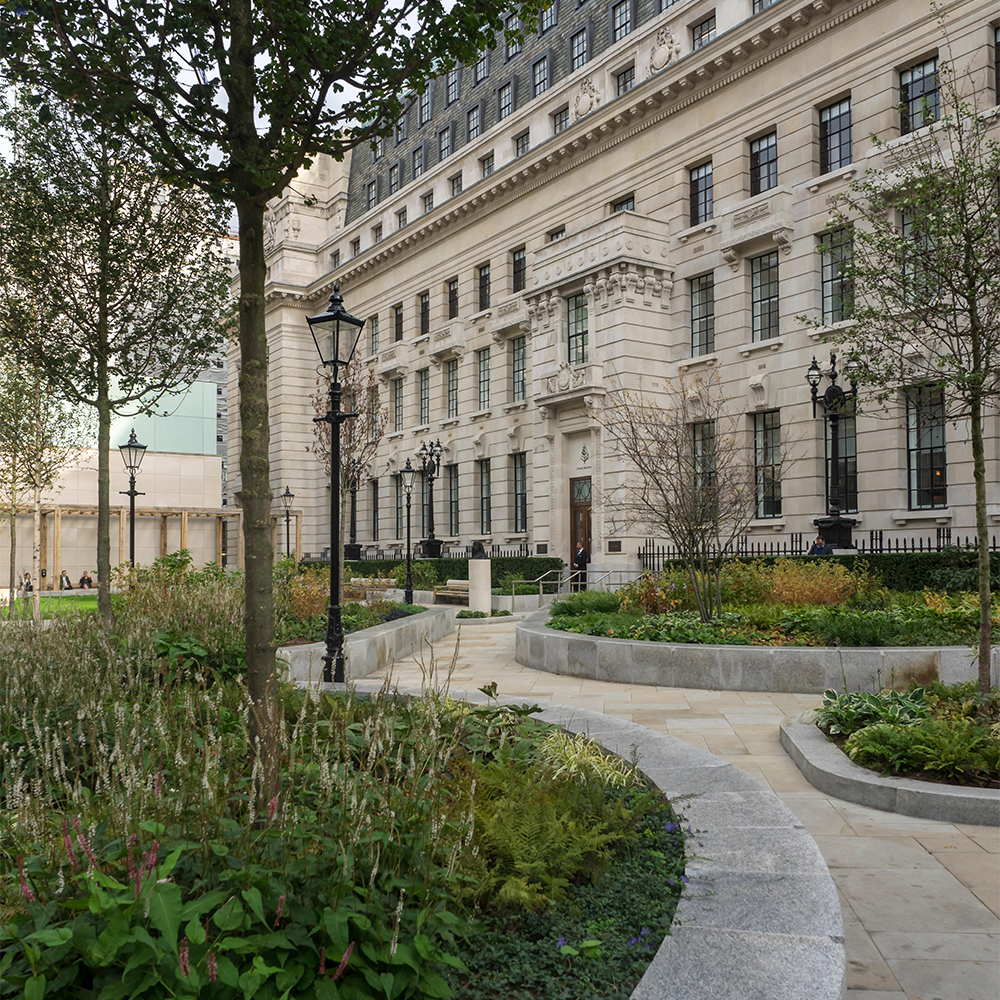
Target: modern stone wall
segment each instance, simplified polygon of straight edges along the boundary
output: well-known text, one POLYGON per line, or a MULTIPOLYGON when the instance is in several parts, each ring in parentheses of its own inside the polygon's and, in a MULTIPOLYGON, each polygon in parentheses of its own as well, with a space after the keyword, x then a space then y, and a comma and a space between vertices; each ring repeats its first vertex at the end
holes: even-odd
MULTIPOLYGON (((905 685, 912 679, 923 684, 936 679, 948 684, 976 677, 974 654, 967 647, 807 648, 677 644, 610 639, 581 635, 547 628, 541 614, 516 625, 516 658, 519 663, 542 671, 613 682, 699 689, 810 693, 820 694, 826 690, 870 690, 875 683, 905 685)), ((997 684, 1000 650, 993 648, 992 681, 997 684)))
MULTIPOLYGON (((393 663, 398 659, 411 655, 455 630, 455 617, 458 607, 442 607, 431 609, 421 614, 383 624, 348 635, 344 642, 346 675, 349 682, 367 676, 393 663)), ((287 664, 286 678, 296 683, 313 685, 322 682, 323 666, 322 658, 326 650, 325 643, 314 643, 306 645, 278 648, 277 655, 279 660, 287 664)))

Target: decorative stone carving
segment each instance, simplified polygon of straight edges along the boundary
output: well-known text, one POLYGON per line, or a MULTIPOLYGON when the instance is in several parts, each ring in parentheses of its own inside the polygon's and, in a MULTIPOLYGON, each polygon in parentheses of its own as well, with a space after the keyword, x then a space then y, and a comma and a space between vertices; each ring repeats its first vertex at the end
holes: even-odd
POLYGON ((748 383, 754 408, 757 410, 762 410, 767 409, 767 386, 766 384, 767 376, 765 372, 757 372, 749 378, 748 383))
POLYGON ((509 454, 515 454, 523 450, 521 443, 521 438, 522 430, 520 425, 515 421, 507 428, 508 448, 509 454))
POLYGON ((740 255, 736 248, 731 247, 722 249, 722 256, 733 272, 738 272, 740 265, 740 255))
POLYGON ((788 228, 783 228, 775 231, 771 237, 781 250, 783 254, 788 255, 791 253, 791 244, 792 230, 788 228))
POLYGON ((597 108, 601 102, 600 92, 591 79, 584 79, 581 83, 579 92, 574 103, 574 120, 581 118, 597 108))
POLYGON ((275 246, 277 239, 277 220, 274 212, 269 209, 265 209, 263 220, 263 238, 265 251, 269 251, 275 246))
POLYGON ((487 457, 487 447, 484 438, 484 433, 481 429, 471 440, 474 460, 480 461, 487 457))
POLYGON ((661 71, 680 55, 680 43, 674 38, 670 26, 664 25, 657 33, 654 40, 648 64, 648 73, 652 75, 661 71))

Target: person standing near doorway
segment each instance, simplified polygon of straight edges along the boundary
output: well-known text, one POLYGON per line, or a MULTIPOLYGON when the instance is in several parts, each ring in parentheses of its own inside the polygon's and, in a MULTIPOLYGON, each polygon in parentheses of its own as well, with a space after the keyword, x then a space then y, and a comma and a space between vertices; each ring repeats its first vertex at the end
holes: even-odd
POLYGON ((577 541, 577 548, 572 563, 573 573, 572 591, 577 592, 582 591, 587 589, 587 565, 589 561, 589 555, 582 541, 577 541))

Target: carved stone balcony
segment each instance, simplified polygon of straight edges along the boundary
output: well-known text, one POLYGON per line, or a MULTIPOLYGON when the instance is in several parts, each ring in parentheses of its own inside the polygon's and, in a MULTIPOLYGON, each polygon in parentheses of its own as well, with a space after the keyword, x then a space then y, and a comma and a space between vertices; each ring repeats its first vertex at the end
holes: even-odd
POLYGON ((462 357, 465 351, 465 324, 463 320, 456 319, 449 321, 446 325, 431 332, 427 351, 433 363, 438 366, 446 359, 462 357))
POLYGON ((723 257, 734 271, 739 269, 741 260, 748 250, 752 252, 764 252, 777 246, 786 254, 790 253, 793 233, 792 194, 790 188, 778 187, 771 191, 735 205, 716 220, 718 224, 718 245, 722 250, 723 257), (754 242, 766 244, 760 251, 749 246, 754 242))
POLYGON ((595 363, 578 366, 573 366, 564 361, 556 370, 549 374, 543 374, 540 381, 541 393, 535 397, 534 401, 537 406, 555 410, 569 404, 584 402, 589 409, 594 401, 589 397, 604 397, 606 390, 604 380, 603 365, 595 363))
POLYGON ((490 332, 493 340, 499 344, 507 337, 518 336, 528 330, 529 323, 527 302, 520 292, 496 302, 491 311, 490 324, 490 332))
POLYGON ((398 378, 405 378, 409 371, 409 345, 404 342, 396 342, 392 346, 380 351, 375 371, 378 378, 386 382, 398 378))

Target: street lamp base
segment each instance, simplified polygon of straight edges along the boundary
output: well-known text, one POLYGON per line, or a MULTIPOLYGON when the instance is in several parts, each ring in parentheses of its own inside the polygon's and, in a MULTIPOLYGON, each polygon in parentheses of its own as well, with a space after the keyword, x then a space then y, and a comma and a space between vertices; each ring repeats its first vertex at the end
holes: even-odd
POLYGON ((347 542, 344 546, 344 560, 356 561, 361 559, 362 546, 360 543, 352 544, 347 542))
POLYGON ((857 519, 840 516, 834 517, 830 515, 814 519, 813 523, 817 529, 817 533, 829 544, 834 548, 855 548, 852 538, 852 530, 857 524, 857 519))
POLYGON ((426 539, 421 542, 425 558, 431 558, 436 559, 441 558, 443 543, 440 539, 426 539))

